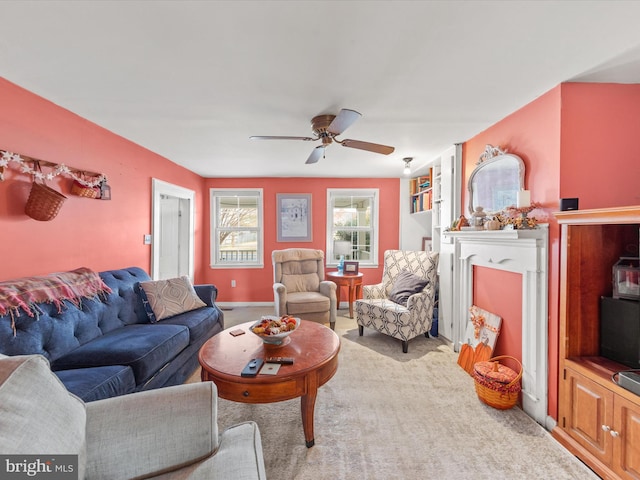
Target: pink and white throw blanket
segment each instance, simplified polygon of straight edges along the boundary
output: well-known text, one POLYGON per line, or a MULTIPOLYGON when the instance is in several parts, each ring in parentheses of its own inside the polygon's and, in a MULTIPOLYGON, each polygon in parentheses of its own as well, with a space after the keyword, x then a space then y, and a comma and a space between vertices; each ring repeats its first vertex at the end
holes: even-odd
POLYGON ((0 282, 0 316, 10 314, 12 318, 12 327, 15 335, 15 322, 14 317, 20 315, 20 309, 32 317, 38 314, 37 303, 54 303, 60 313, 65 300, 70 301, 80 309, 82 298, 93 298, 111 293, 111 289, 105 284, 97 273, 85 267, 67 272, 55 273, 44 276, 28 277, 4 282, 0 282))

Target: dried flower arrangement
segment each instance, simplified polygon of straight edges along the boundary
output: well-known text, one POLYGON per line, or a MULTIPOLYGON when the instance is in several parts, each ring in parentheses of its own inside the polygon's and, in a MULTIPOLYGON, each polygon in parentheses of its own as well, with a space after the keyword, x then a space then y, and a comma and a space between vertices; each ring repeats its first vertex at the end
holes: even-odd
POLYGON ((511 206, 496 215, 495 219, 499 221, 501 225, 501 228, 528 229, 536 228, 539 222, 546 220, 548 216, 542 208, 541 204, 534 201, 531 205, 524 207, 519 207, 511 206))

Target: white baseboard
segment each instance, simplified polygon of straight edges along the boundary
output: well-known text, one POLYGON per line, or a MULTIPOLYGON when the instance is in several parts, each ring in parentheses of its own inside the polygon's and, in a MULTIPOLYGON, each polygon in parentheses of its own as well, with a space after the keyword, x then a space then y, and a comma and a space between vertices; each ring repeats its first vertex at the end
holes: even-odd
POLYGON ((218 307, 223 308, 246 307, 274 307, 274 302, 215 302, 218 307))
POLYGON ((551 432, 557 425, 557 421, 550 416, 547 416, 546 419, 545 425, 542 426, 545 427, 547 431, 551 432))

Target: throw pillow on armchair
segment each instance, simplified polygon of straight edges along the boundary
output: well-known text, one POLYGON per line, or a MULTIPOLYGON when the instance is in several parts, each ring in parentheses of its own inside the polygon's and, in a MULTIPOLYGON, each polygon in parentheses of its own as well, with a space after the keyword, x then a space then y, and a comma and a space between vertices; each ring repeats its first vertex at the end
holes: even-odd
POLYGON ((429 284, 429 280, 420 277, 406 270, 402 270, 398 275, 389 294, 389 299, 395 303, 405 306, 407 305, 408 298, 412 295, 420 292, 429 284))

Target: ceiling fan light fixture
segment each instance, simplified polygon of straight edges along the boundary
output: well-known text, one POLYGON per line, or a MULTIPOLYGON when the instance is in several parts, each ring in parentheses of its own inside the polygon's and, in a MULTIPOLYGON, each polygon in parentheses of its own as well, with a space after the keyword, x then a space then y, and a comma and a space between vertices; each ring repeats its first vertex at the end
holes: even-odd
POLYGON ((405 163, 403 171, 403 175, 408 176, 411 174, 411 169, 410 164, 413 159, 412 157, 405 157, 404 159, 403 157, 404 164, 405 163))
POLYGON ((345 130, 361 117, 362 115, 354 110, 346 109, 341 109, 338 115, 323 114, 312 118, 311 125, 315 137, 279 136, 250 136, 250 140, 292 140, 315 141, 321 140, 322 145, 313 150, 306 163, 316 163, 320 157, 324 157, 324 150, 334 142, 346 147, 387 155, 393 153, 395 147, 368 142, 350 139, 338 140, 337 136, 342 134, 345 130))

